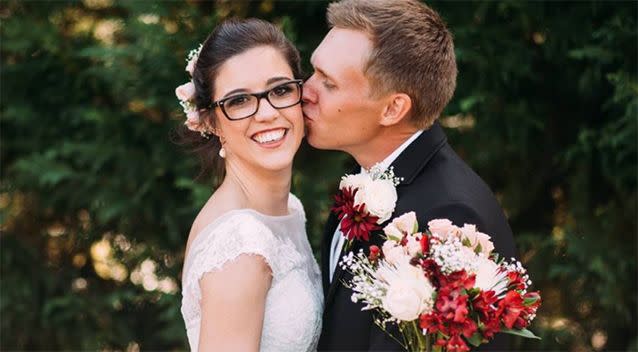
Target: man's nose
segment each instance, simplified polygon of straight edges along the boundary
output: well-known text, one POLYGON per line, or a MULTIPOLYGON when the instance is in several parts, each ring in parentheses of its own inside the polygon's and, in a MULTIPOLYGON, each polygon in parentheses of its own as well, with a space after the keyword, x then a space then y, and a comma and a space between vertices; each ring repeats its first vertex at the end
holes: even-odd
POLYGON ((304 82, 303 89, 302 99, 303 103, 316 103, 317 101, 317 96, 315 88, 315 75, 312 75, 311 77, 304 82))

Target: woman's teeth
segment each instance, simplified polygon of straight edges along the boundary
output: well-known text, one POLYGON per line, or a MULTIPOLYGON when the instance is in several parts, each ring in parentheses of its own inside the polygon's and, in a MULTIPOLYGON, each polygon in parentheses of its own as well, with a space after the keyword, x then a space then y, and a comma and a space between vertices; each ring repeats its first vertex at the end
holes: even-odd
POLYGON ((259 143, 268 143, 277 141, 281 140, 284 137, 286 129, 279 129, 277 130, 273 130, 261 133, 259 133, 253 136, 253 140, 257 141, 259 143))

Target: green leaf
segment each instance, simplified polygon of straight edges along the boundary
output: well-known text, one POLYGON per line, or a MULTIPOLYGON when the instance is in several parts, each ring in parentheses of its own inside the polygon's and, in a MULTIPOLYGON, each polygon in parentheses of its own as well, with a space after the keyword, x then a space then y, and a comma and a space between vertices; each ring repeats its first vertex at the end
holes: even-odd
POLYGON ((464 237, 461 242, 462 242, 462 245, 467 247, 471 247, 471 243, 469 239, 465 237, 464 237))
POLYGON ((482 337, 480 333, 474 333, 471 337, 467 339, 469 343, 476 347, 477 347, 483 342, 482 337))
POLYGON ((540 298, 540 296, 535 296, 537 297, 528 297, 524 299, 523 303, 525 306, 529 306, 537 302, 540 298))
POLYGON ((524 338, 535 339, 541 340, 541 338, 533 334, 530 330, 526 329, 518 330, 504 328, 504 329, 501 330, 501 332, 513 335, 524 337, 524 338))

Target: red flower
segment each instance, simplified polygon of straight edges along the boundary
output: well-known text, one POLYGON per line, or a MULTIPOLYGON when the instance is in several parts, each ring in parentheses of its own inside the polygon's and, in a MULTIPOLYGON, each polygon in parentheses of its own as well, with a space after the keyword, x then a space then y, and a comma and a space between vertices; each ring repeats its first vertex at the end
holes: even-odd
POLYGON ((464 340, 459 336, 461 335, 456 334, 449 339, 445 347, 447 352, 465 352, 470 351, 469 347, 467 345, 464 340))
POLYGON ((490 290, 491 291, 481 291, 478 296, 473 299, 472 304, 473 310, 479 314, 481 320, 487 319, 490 313, 495 311, 493 304, 497 302, 498 298, 496 296, 494 291, 490 290))
POLYGON ((419 325, 421 329, 427 329, 429 334, 436 333, 440 331, 446 333, 447 331, 439 314, 433 313, 423 314, 420 317, 419 325))
POLYGON ((347 215, 342 217, 341 226, 341 232, 350 240, 355 239, 368 241, 371 232, 381 228, 376 224, 378 217, 369 214, 365 209, 365 204, 354 205, 350 210, 352 210, 344 214, 347 215))
POLYGON ((331 209, 338 217, 340 221, 346 213, 349 213, 354 205, 354 197, 358 190, 357 188, 353 189, 349 187, 343 188, 345 189, 340 189, 338 193, 334 197, 335 201, 335 205, 331 209))
POLYGON ((501 330, 501 325, 499 317, 495 311, 490 311, 486 318, 481 320, 484 325, 482 326, 481 331, 482 329, 482 334, 486 339, 490 339, 497 333, 501 330))
POLYGON ((452 323, 450 331, 455 334, 461 334, 467 338, 470 338, 478 329, 477 324, 468 316, 463 322, 459 323, 452 323))
POLYGON ((441 287, 440 280, 443 276, 437 263, 433 259, 429 258, 425 259, 421 262, 421 266, 425 274, 435 287, 437 288, 441 287))
POLYGON ((370 261, 373 262, 378 258, 380 253, 380 249, 379 247, 375 245, 371 245, 369 248, 370 253, 368 258, 369 258, 370 261))
POLYGON ((381 228, 376 224, 378 217, 371 215, 365 209, 365 204, 354 205, 354 197, 359 189, 347 187, 339 190, 339 194, 335 195, 335 204, 331 209, 338 217, 341 222, 340 230, 349 240, 356 239, 368 241, 369 237, 371 231, 379 230, 381 228))
POLYGON ((461 293, 460 289, 451 289, 447 286, 441 288, 434 306, 441 316, 443 320, 450 322, 462 323, 466 319, 468 312, 468 308, 467 304, 468 296, 461 293))
POLYGON ((516 271, 509 271, 507 275, 509 281, 508 286, 509 289, 514 290, 522 290, 526 288, 526 285, 520 273, 516 271))
POLYGON ((525 308, 523 304, 523 299, 519 293, 515 291, 508 291, 505 297, 498 303, 498 307, 497 314, 501 319, 503 323, 507 328, 511 329, 516 326, 516 328, 522 328, 528 325, 526 322, 522 321, 524 319, 519 319, 525 308), (524 326, 521 325, 525 322, 524 326))
POLYGON ((460 270, 462 271, 457 271, 452 273, 448 275, 443 276, 440 278, 440 282, 441 286, 448 286, 451 288, 464 288, 468 290, 474 287, 475 281, 475 275, 468 275, 464 270, 460 270))
POLYGON ((420 243, 423 255, 427 255, 429 251, 430 244, 429 243, 429 238, 426 233, 421 233, 420 243))

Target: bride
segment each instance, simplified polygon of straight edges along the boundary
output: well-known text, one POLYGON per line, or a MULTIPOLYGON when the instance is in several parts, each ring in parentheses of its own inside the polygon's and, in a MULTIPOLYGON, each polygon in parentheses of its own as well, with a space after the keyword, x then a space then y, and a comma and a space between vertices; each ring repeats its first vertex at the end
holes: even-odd
POLYGON ((298 52, 278 28, 267 22, 250 19, 223 22, 211 33, 199 50, 191 53, 187 69, 194 80, 177 88, 176 92, 187 116, 186 125, 192 138, 199 137, 200 149, 208 158, 215 158, 223 164, 224 179, 194 220, 187 244, 182 279, 182 312, 191 349, 197 351, 315 351, 320 331, 323 300, 319 272, 306 236, 304 210, 299 200, 290 192, 293 157, 300 145, 304 132, 301 102, 302 85, 298 52))

